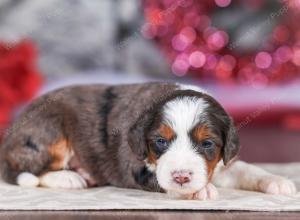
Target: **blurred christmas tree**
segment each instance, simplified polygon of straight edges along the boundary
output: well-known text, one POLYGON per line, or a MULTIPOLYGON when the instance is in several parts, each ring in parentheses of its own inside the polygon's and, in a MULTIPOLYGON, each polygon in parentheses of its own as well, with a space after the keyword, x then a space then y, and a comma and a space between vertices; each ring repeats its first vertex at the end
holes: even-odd
POLYGON ((144 37, 156 40, 169 59, 172 67, 173 73, 178 76, 183 76, 187 75, 197 77, 203 80, 210 80, 222 82, 249 84, 260 87, 279 82, 286 82, 299 76, 300 72, 300 4, 298 0, 281 1, 267 0, 239 1, 223 0, 207 1, 185 0, 145 0, 145 15, 147 22, 144 26, 143 31, 144 37))

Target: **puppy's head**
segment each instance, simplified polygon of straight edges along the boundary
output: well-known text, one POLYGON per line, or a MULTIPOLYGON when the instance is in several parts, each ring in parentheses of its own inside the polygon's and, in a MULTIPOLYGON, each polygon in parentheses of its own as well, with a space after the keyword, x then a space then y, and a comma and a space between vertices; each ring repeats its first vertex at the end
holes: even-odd
POLYGON ((238 153, 239 147, 239 141, 232 120, 220 105, 211 97, 200 92, 189 90, 182 90, 177 92, 167 99, 161 102, 145 113, 131 129, 129 135, 129 142, 132 149, 140 159, 144 161, 149 171, 155 173, 160 187, 167 191, 174 191, 180 193, 193 193, 204 187, 212 177, 215 167, 221 159, 225 165, 238 153))

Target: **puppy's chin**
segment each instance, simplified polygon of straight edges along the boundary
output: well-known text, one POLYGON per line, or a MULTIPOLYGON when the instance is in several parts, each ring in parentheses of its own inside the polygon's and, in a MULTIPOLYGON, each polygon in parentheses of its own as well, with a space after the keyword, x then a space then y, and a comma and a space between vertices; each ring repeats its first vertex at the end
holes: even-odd
MULTIPOLYGON (((189 182, 191 183, 186 183, 181 185, 177 183, 175 183, 172 179, 164 178, 158 178, 158 184, 164 191, 169 192, 175 192, 179 194, 191 194, 195 193, 199 191, 207 185, 207 178, 198 178, 193 181, 189 182)), ((161 176, 162 175, 158 176, 161 177, 161 176)))
POLYGON ((201 188, 197 189, 191 188, 187 188, 184 187, 180 188, 170 188, 166 190, 165 191, 171 194, 187 195, 196 193, 197 192, 200 190, 201 190, 201 188))
POLYGON ((179 199, 189 199, 193 198, 193 195, 199 192, 203 187, 198 189, 190 188, 170 188, 167 190, 165 190, 168 195, 170 198, 179 199))
POLYGON ((192 183, 184 184, 182 186, 178 184, 174 183, 171 180, 167 185, 165 182, 162 184, 159 183, 159 180, 158 183, 163 190, 164 188, 164 191, 172 194, 181 195, 186 195, 193 194, 201 190, 202 189, 206 186, 206 183, 202 182, 197 184, 196 183, 192 183))

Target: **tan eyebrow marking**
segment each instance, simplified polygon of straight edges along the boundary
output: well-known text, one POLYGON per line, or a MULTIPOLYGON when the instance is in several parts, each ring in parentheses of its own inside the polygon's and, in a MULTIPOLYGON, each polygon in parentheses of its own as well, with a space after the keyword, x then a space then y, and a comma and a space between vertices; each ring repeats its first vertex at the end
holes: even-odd
POLYGON ((167 125, 163 124, 161 124, 159 128, 159 132, 161 136, 165 138, 165 139, 169 141, 173 139, 175 135, 175 133, 171 127, 167 125))
POLYGON ((212 137, 212 134, 210 129, 206 126, 199 126, 195 128, 193 132, 193 135, 197 142, 199 142, 211 137, 212 137))

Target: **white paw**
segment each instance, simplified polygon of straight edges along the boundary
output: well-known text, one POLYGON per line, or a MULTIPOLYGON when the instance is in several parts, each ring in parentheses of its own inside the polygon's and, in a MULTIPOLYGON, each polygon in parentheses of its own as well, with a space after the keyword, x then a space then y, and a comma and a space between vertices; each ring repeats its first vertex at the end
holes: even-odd
POLYGON ((26 187, 37 187, 39 184, 39 178, 32 174, 33 173, 24 172, 20 174, 19 174, 17 178, 16 182, 19 186, 26 187))
POLYGON ((49 172, 40 177, 40 185, 44 187, 52 188, 71 189, 82 189, 87 188, 87 184, 83 177, 82 177, 77 173, 72 171, 62 170, 64 171, 49 172))
POLYGON ((209 183, 207 185, 198 192, 194 194, 193 195, 193 199, 198 200, 216 200, 218 198, 219 194, 217 189, 213 184, 209 183))
POLYGON ((291 181, 285 178, 279 176, 271 175, 269 176, 265 176, 261 178, 258 182, 258 187, 259 191, 269 194, 280 195, 292 195, 296 193, 297 191, 295 184, 291 181))

